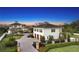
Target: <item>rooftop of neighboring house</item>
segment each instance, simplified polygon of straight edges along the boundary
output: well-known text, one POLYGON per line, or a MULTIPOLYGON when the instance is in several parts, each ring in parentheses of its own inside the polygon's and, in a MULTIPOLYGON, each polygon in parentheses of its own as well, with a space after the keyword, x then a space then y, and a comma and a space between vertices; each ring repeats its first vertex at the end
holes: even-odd
POLYGON ((57 25, 51 24, 47 22, 43 22, 45 23, 40 23, 33 27, 36 28, 47 28, 58 27, 63 27, 63 25, 57 25))
POLYGON ((23 25, 21 24, 16 21, 17 22, 15 22, 9 25, 12 25, 10 26, 15 25, 23 25))
POLYGON ((16 22, 13 23, 8 26, 14 26, 12 25, 16 26, 20 26, 21 25, 25 27, 29 27, 27 25, 16 22))

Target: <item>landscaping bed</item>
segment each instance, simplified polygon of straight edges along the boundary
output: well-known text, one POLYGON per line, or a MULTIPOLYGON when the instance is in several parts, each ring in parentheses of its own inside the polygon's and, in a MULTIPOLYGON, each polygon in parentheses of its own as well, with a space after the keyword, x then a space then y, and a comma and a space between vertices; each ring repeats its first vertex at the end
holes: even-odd
POLYGON ((60 43, 52 44, 48 44, 44 47, 42 47, 38 50, 41 52, 47 52, 51 49, 59 48, 69 46, 75 45, 79 45, 79 42, 69 42, 67 43, 60 43))
POLYGON ((16 39, 19 39, 23 36, 11 35, 7 35, 2 39, 4 40, 0 41, 0 52, 16 52, 17 50, 17 44, 16 39))

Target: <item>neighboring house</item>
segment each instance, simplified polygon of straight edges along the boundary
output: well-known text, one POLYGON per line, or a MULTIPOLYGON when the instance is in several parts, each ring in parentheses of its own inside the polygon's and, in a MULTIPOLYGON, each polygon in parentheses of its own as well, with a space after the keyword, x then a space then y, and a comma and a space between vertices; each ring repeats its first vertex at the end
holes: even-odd
POLYGON ((45 40, 48 40, 50 35, 51 37, 52 35, 53 39, 59 39, 60 34, 62 31, 62 26, 58 25, 53 25, 48 23, 44 23, 44 24, 37 25, 37 26, 33 28, 33 34, 34 38, 38 39, 40 41, 42 36, 43 38, 44 36, 45 40))
POLYGON ((19 31, 23 31, 28 30, 27 26, 23 24, 21 24, 17 22, 16 22, 12 24, 10 24, 8 32, 8 34, 15 33, 19 31))

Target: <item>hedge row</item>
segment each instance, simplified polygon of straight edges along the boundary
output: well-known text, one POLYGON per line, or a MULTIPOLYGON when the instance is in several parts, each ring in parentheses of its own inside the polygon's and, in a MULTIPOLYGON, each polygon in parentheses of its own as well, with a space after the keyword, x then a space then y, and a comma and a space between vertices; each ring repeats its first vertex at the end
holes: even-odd
POLYGON ((59 43, 53 44, 49 44, 44 47, 42 47, 38 50, 41 52, 46 52, 50 50, 51 49, 63 47, 68 46, 75 45, 79 45, 79 42, 70 42, 66 43, 59 43))

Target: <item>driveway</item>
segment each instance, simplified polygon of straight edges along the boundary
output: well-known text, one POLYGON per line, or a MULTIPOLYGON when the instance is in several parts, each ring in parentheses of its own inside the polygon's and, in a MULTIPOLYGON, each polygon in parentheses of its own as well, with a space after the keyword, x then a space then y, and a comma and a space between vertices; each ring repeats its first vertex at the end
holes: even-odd
POLYGON ((19 40, 18 41, 19 45, 21 49, 21 52, 39 52, 32 46, 33 42, 33 40, 35 39, 31 38, 26 37, 30 34, 28 33, 24 34, 24 36, 19 40))

